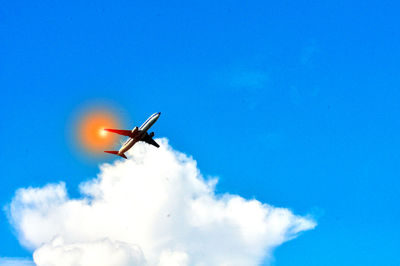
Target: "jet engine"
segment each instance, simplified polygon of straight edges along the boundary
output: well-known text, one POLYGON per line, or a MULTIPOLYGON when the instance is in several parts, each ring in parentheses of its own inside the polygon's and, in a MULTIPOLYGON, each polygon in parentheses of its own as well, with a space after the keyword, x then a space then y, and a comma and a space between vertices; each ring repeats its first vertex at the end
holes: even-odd
POLYGON ((138 127, 136 127, 138 126, 134 127, 133 131, 132 129, 132 134, 136 133, 138 131, 138 127))

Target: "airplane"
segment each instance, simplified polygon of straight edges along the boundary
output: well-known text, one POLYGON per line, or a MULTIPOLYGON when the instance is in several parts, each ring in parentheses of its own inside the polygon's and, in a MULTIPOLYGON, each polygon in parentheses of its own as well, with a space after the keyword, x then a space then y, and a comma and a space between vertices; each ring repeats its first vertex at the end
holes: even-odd
POLYGON ((161 111, 150 116, 139 128, 134 126, 133 130, 106 129, 103 129, 106 131, 129 137, 119 150, 120 151, 103 151, 106 153, 114 154, 119 156, 127 160, 125 153, 137 142, 142 141, 154 146, 158 148, 159 144, 153 140, 154 132, 149 133, 148 135, 147 131, 157 120, 161 116, 161 111))

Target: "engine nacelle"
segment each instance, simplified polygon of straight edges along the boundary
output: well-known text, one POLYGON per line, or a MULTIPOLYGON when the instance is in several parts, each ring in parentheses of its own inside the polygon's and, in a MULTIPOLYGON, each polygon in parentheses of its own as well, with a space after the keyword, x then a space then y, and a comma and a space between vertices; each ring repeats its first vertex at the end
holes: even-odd
POLYGON ((152 132, 148 135, 151 137, 154 137, 155 133, 154 135, 154 132, 152 132))
POLYGON ((137 132, 138 131, 138 127, 137 126, 135 127, 134 128, 132 131, 133 134, 137 132))

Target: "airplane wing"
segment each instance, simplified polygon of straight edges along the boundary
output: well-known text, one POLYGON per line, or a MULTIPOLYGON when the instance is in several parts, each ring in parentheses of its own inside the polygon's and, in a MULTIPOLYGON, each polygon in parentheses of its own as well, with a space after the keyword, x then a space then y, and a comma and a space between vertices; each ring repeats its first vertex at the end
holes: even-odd
MULTIPOLYGON (((150 136, 146 131, 146 135, 140 140, 143 141, 158 148, 159 148, 159 144, 153 140, 152 136, 150 136)), ((154 135, 153 132, 152 134, 154 135)))
POLYGON ((131 138, 135 135, 133 135, 131 130, 126 130, 110 129, 103 129, 106 131, 114 133, 121 135, 131 137, 131 138))

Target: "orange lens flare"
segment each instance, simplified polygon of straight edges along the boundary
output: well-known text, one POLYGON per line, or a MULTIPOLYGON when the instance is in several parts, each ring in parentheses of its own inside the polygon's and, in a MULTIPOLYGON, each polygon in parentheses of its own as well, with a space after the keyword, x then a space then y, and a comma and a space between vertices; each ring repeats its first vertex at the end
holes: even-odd
POLYGON ((95 153, 100 153, 111 148, 116 144, 118 139, 118 135, 110 133, 103 129, 110 128, 116 129, 120 128, 120 123, 118 119, 112 114, 104 111, 99 111, 93 110, 85 114, 84 114, 79 123, 78 128, 78 137, 81 144, 84 149, 90 152, 95 153))

